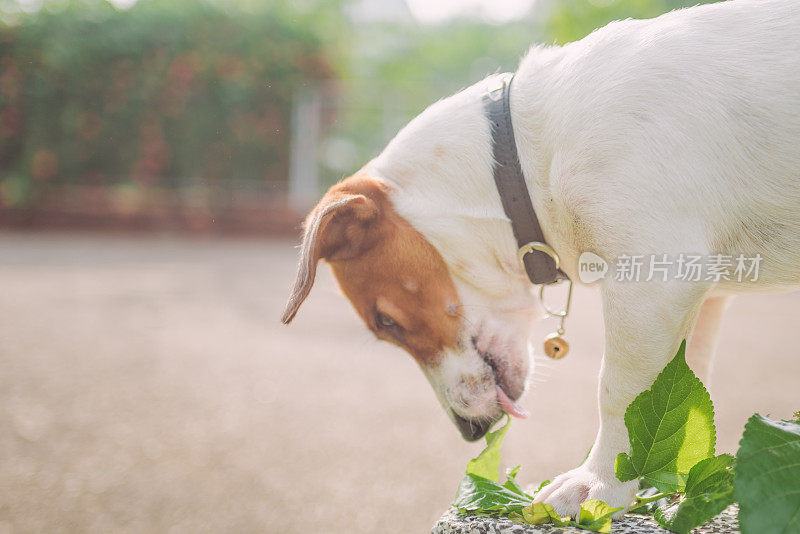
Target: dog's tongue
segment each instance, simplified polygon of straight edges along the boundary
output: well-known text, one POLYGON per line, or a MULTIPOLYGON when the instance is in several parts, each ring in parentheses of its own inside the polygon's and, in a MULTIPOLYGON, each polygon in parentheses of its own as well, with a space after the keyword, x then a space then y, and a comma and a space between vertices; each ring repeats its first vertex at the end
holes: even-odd
POLYGON ((526 418, 530 416, 530 413, 510 398, 508 396, 500 386, 496 386, 497 398, 504 412, 512 416, 520 418, 526 418))

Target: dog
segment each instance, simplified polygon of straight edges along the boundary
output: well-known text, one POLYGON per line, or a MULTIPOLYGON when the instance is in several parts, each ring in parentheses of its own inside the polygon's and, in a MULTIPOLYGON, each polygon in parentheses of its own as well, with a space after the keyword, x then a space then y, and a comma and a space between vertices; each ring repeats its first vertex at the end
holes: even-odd
MULTIPOLYGON (((776 292, 800 288, 800 31, 800 10, 794 0, 733 0, 674 11, 654 19, 616 21, 580 40, 560 47, 533 47, 521 61, 510 94, 510 109, 521 168, 547 242, 559 255, 561 268, 572 281, 580 280, 579 258, 587 251, 609 263, 649 255, 667 266, 655 272, 645 264, 641 278, 627 279, 610 271, 599 283, 602 295, 606 337, 598 390, 600 427, 594 445, 582 465, 559 476, 536 496, 563 514, 575 515, 582 500, 600 499, 617 508, 631 504, 638 483, 618 481, 614 473, 615 456, 630 449, 623 416, 631 401, 650 385, 687 337, 687 363, 706 381, 722 315, 731 295, 747 292, 776 292), (724 257, 732 265, 746 257, 759 268, 756 276, 716 276, 708 266, 700 277, 680 278, 681 258, 691 253, 703 257, 702 266, 724 257)), ((379 155, 352 176, 332 187, 306 219, 296 281, 282 319, 289 323, 311 289, 319 260, 326 260, 345 294, 373 334, 408 351, 415 358, 448 414, 467 440, 479 439, 502 415, 527 416, 519 402, 531 371, 531 324, 542 315, 541 303, 517 255, 518 247, 493 179, 492 133, 481 100, 499 75, 492 76, 433 105, 405 126, 379 155)))

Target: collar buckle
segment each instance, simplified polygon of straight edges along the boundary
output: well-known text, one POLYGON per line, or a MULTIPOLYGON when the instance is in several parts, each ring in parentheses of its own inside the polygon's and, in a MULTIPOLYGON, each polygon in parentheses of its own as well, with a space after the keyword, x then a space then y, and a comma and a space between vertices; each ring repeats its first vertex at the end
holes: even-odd
POLYGON ((523 263, 523 269, 525 269, 524 260, 525 256, 528 254, 536 251, 544 253, 552 259, 554 263, 554 268, 558 271, 560 264, 560 260, 558 255, 553 248, 543 242, 536 241, 532 241, 527 243, 518 249, 518 260, 523 263))

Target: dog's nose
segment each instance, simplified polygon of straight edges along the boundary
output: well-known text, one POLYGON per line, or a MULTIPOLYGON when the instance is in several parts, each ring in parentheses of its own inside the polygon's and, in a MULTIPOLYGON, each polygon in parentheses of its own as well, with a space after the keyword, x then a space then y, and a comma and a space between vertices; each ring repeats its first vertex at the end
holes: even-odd
POLYGON ((482 419, 481 421, 468 419, 453 413, 454 419, 457 427, 463 438, 467 441, 472 442, 477 440, 484 436, 491 428, 500 417, 489 420, 482 419))

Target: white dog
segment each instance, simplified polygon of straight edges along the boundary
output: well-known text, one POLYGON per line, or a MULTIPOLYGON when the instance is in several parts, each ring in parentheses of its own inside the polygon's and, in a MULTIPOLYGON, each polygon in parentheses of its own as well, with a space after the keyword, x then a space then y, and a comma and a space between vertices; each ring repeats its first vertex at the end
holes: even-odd
MULTIPOLYGON (((588 250, 611 263, 639 256, 645 259, 638 282, 609 272, 601 283, 606 337, 599 389, 600 430, 584 464, 556 478, 539 496, 563 514, 575 514, 581 501, 594 497, 617 507, 631 504, 637 483, 620 483, 614 475, 614 457, 629 447, 623 412, 674 355, 682 339, 689 337, 688 360, 702 380, 706 376, 726 298, 736 293, 786 290, 800 286, 800 7, 795 0, 734 0, 672 12, 652 20, 615 22, 577 42, 561 47, 534 47, 521 62, 511 89, 510 108, 522 170, 548 244, 558 253, 564 273, 577 282, 579 256, 588 250), (699 277, 685 275, 687 255, 703 256, 704 270, 699 277), (759 259, 744 278, 734 270, 740 259, 759 259), (708 265, 734 262, 724 277, 708 265), (650 272, 649 255, 670 267, 650 272)), ((345 294, 376 336, 401 346, 415 357, 451 418, 467 439, 478 439, 504 412, 521 417, 527 414, 515 402, 523 393, 530 368, 528 342, 541 306, 517 256, 517 246, 493 179, 492 139, 482 100, 494 76, 432 106, 403 129, 380 155, 353 176, 334 186, 307 219, 296 284, 282 321, 289 322, 312 287, 317 261, 327 259, 345 294)))

